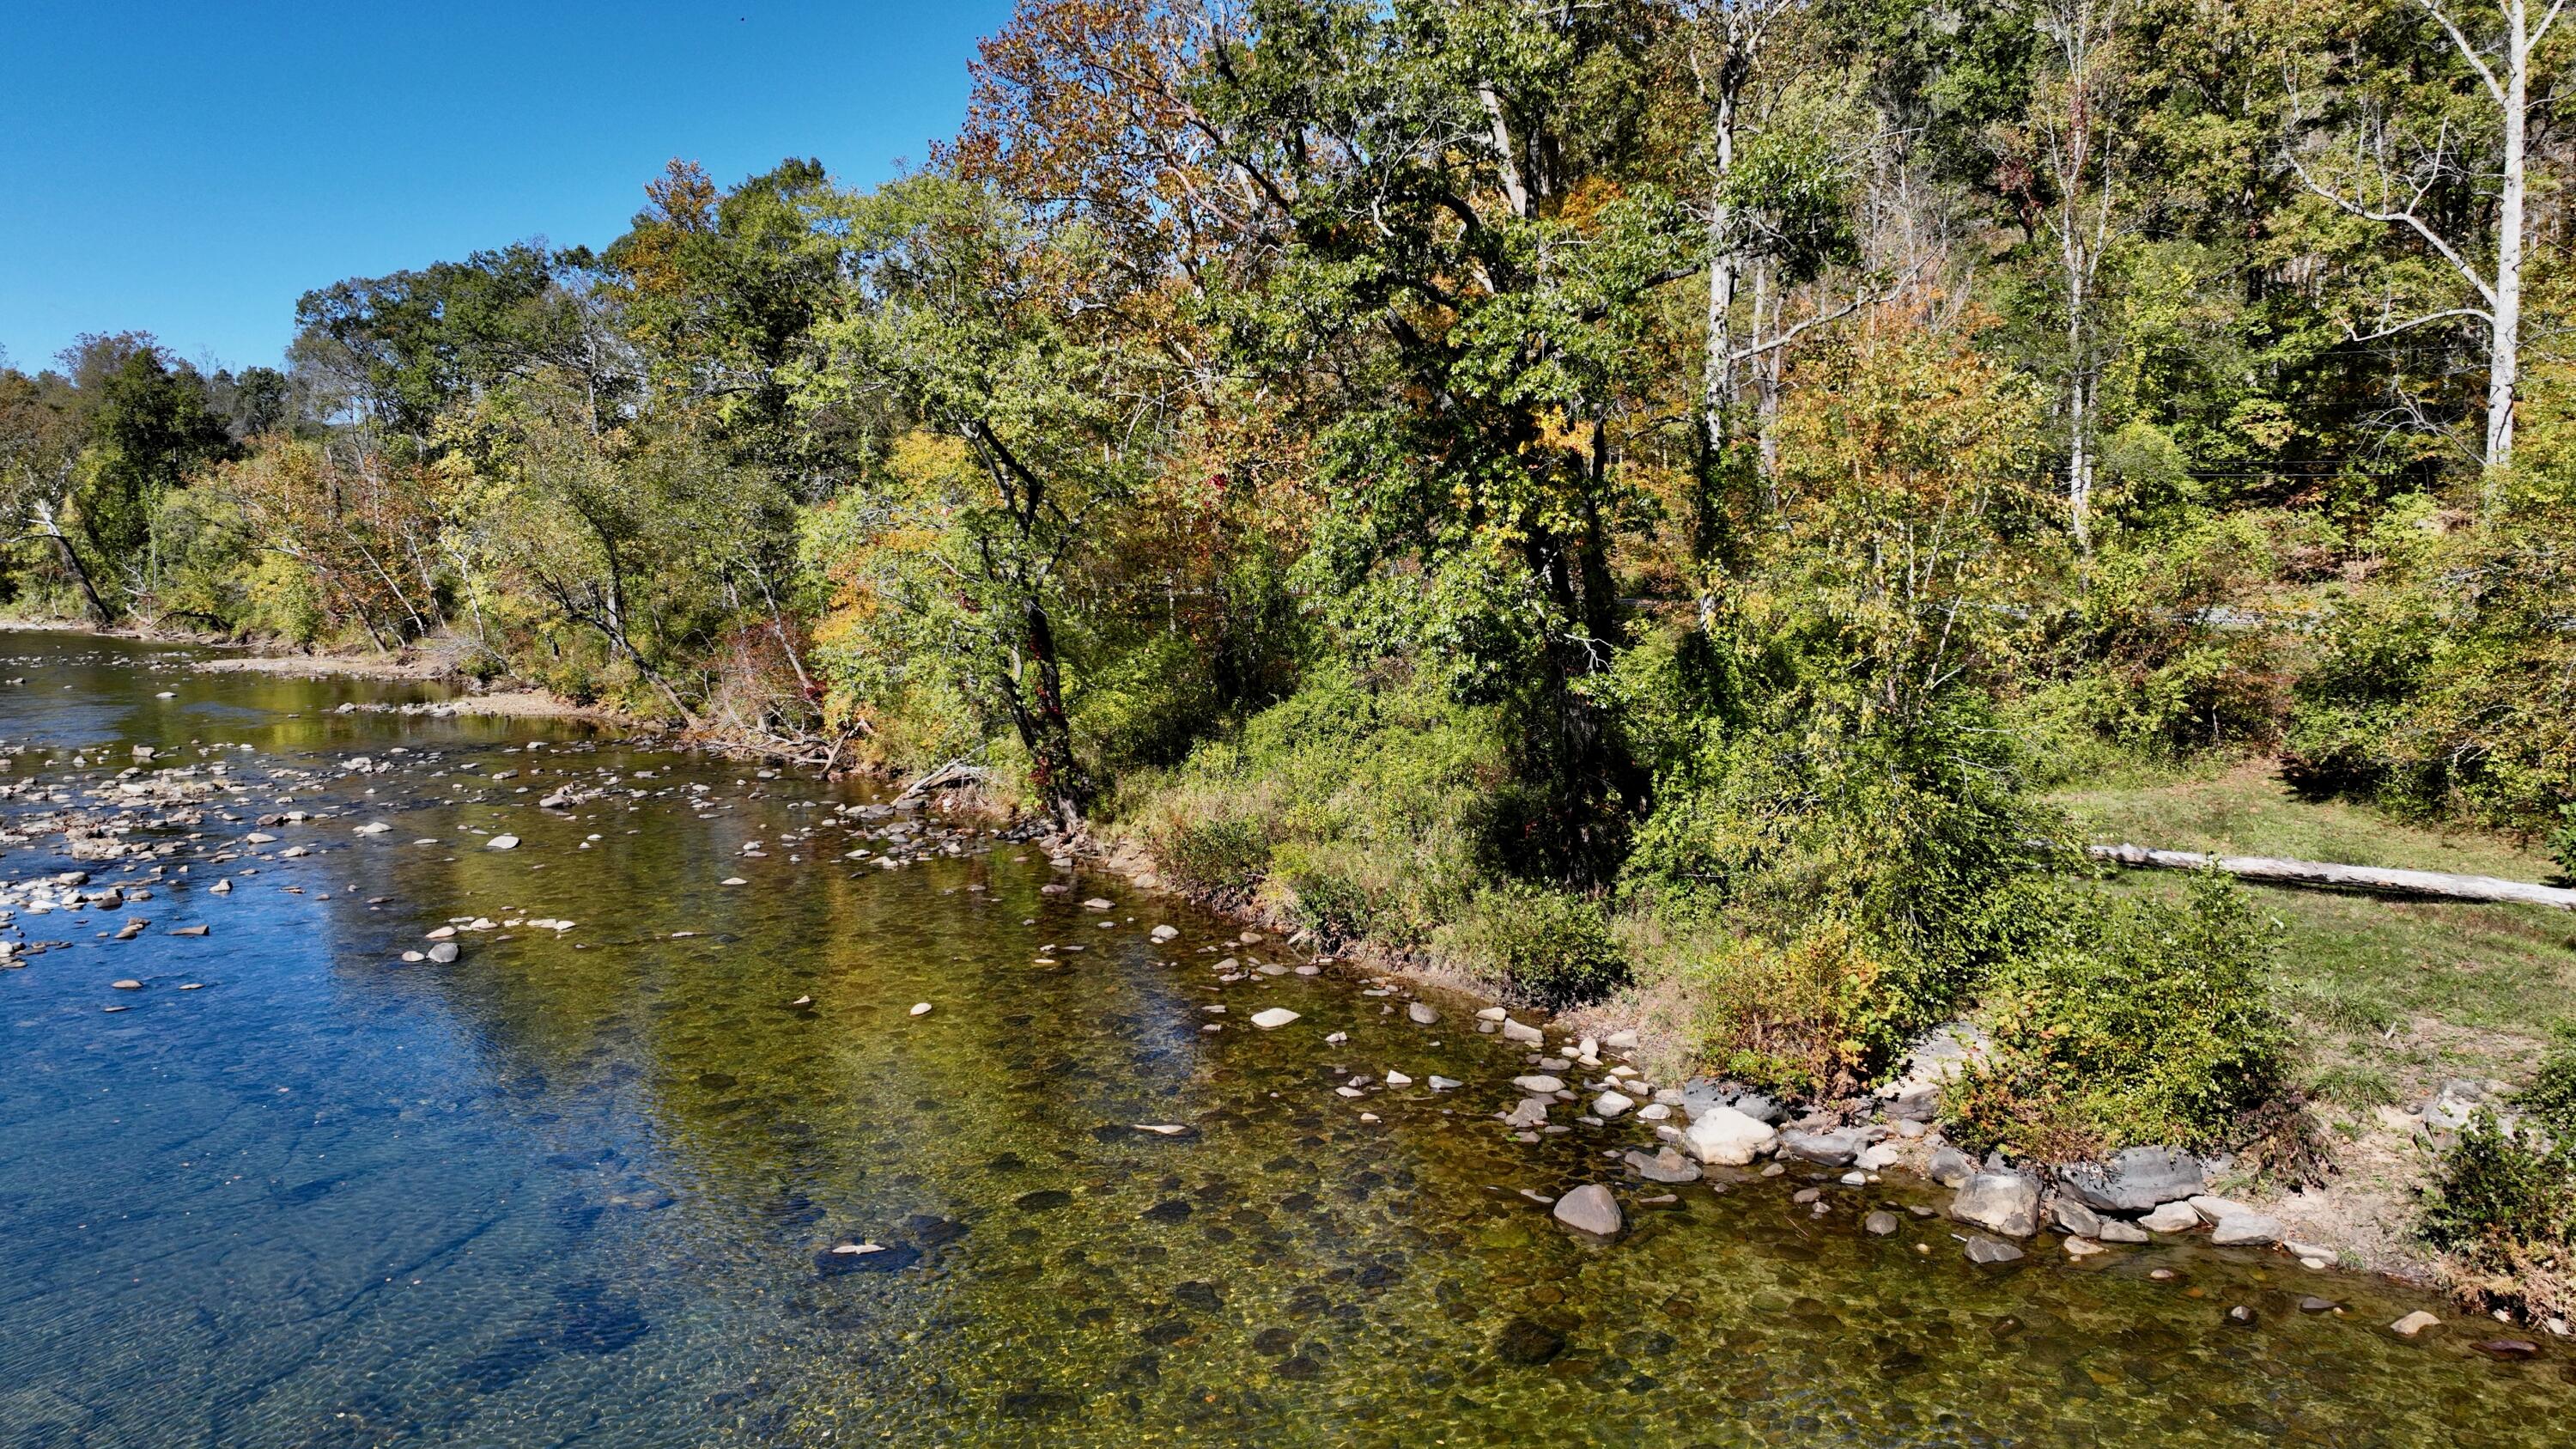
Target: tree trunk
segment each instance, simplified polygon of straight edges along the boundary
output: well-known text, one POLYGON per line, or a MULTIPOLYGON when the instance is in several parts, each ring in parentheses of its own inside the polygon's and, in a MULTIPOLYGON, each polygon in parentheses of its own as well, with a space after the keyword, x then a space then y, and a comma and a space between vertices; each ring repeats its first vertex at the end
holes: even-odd
POLYGON ((1707 307, 1707 334, 1703 384, 1703 411, 1707 446, 1712 458, 1722 456, 1730 442, 1731 418, 1735 389, 1731 316, 1740 277, 1741 263, 1735 248, 1735 216, 1725 193, 1734 160, 1736 98, 1722 81, 1714 98, 1716 156, 1707 236, 1710 250, 1710 277, 1707 307))
POLYGON ((2483 487, 2485 511, 2492 517, 2501 503, 2502 473, 2511 467, 2514 436, 2514 410, 2518 385, 2518 341, 2526 203, 2528 86, 2531 46, 2524 0, 2507 0, 2509 54, 2503 101, 2504 134, 2484 458, 2487 474, 2483 487))
POLYGON ((1089 805, 1092 792, 1074 753, 1068 716, 1063 705, 1060 663, 1050 621, 1044 606, 1031 596, 1023 606, 1023 666, 1009 683, 1009 705, 1016 730, 1030 755, 1032 782, 1070 829, 1089 805))
POLYGON ((2087 847, 2090 857, 2133 867, 2192 870, 2214 869, 2239 878, 2277 885, 2354 890, 2480 902, 2509 902, 2576 910, 2576 891, 2487 877, 2397 869, 2373 868, 2281 858, 2212 856, 2196 852, 2153 849, 2125 843, 2087 847))

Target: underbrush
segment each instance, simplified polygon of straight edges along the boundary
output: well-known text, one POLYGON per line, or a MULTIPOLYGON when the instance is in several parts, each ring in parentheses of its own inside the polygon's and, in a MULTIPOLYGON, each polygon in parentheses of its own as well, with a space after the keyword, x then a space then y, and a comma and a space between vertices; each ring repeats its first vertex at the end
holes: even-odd
POLYGON ((2278 929, 2257 919, 2241 890, 2215 874, 2197 879, 2184 899, 2124 898, 2081 887, 2054 885, 2034 891, 2009 928, 2020 938, 1984 992, 1992 1052, 1965 1071, 1944 1098, 1950 1133, 1972 1151, 1998 1147, 2045 1160, 2080 1158, 2135 1144, 2172 1144, 2196 1148, 2238 1145, 2260 1112, 2283 1098, 2290 1061, 2290 1031, 2270 992, 2278 929))
POLYGON ((2531 1086, 2512 1099, 2518 1120, 2510 1126, 2483 1107, 2437 1164, 2421 1205, 2418 1232, 2441 1254, 2452 1288, 2477 1307, 2519 1307, 2534 1317, 2576 1318, 2576 1029, 2564 1028, 2531 1086))
POLYGON ((1462 920, 1480 892, 1499 886, 1487 836, 1514 784, 1503 722, 1494 710, 1452 704, 1425 693, 1368 687, 1337 676, 1316 682, 1247 721, 1235 737, 1204 742, 1126 807, 1175 881, 1224 899, 1260 898, 1329 940, 1369 937, 1398 948, 1424 947, 1441 928, 1462 920))

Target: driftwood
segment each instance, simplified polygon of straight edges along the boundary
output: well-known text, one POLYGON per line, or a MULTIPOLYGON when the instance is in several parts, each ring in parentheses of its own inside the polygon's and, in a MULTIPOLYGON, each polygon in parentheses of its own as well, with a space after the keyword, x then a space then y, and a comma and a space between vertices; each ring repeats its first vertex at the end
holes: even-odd
POLYGON ((2279 885, 2350 890, 2472 901, 2533 904, 2576 911, 2576 889, 2556 888, 2490 877, 2364 867, 2268 857, 2214 856, 2195 852, 2153 849, 2127 843, 2087 847, 2091 857, 2135 867, 2193 870, 2212 868, 2243 879, 2279 885))
POLYGON ((990 773, 982 767, 972 765, 961 759, 951 761, 910 783, 895 798, 897 804, 937 790, 964 784, 984 782, 990 773))

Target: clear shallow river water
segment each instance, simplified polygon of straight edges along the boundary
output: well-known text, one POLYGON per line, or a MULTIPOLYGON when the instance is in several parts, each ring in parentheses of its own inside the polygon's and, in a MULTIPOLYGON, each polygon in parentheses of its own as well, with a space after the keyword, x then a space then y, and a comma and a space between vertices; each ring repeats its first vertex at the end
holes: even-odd
MULTIPOLYGON (((65 798, 0 800, 13 832, 69 809, 100 817, 137 743, 162 750, 134 780, 222 762, 244 791, 126 840, 177 847, 151 860, 71 861, 58 833, 0 846, 0 880, 80 870, 152 892, 119 908, 17 914, 11 937, 64 943, 0 972, 0 1446, 1087 1444, 1397 1445, 2568 1444, 2576 1432, 2576 1357, 2499 1364, 2472 1351, 2473 1319, 2409 1344, 2383 1326, 2428 1298, 2258 1253, 2161 1246, 2070 1265, 2044 1239, 2023 1264, 1976 1268, 1937 1218, 1868 1238, 1864 1210, 1932 1197, 1828 1185, 1823 1219, 1788 1201, 1808 1176, 1682 1187, 1668 1206, 1602 1154, 1649 1140, 1634 1123, 1519 1144, 1494 1120, 1525 1057, 1473 1031, 1467 1002, 1430 1027, 1336 975, 1216 981, 1218 959, 1287 961, 1275 943, 1228 945, 1238 927, 1102 877, 1059 895, 1043 852, 965 835, 894 871, 845 856, 887 845, 837 809, 869 792, 622 744, 574 726, 453 720, 359 709, 432 697, 422 686, 191 673, 187 651, 64 636, 0 634, 0 747, 65 798), (1617 1244, 1575 1242, 1524 1196, 1614 1182, 1632 1225, 1617 1244), (487 918, 452 965, 399 959, 452 917, 487 918), (1335 1087, 1394 1068, 1417 1084, 1344 1099, 1335 1087), (1302 1018, 1266 1034, 1246 1018, 1273 1004, 1302 1018), (2307 1293, 2347 1302, 2343 1315, 2298 1312, 2307 1293)), ((188 808, 155 800, 129 824, 188 808)))

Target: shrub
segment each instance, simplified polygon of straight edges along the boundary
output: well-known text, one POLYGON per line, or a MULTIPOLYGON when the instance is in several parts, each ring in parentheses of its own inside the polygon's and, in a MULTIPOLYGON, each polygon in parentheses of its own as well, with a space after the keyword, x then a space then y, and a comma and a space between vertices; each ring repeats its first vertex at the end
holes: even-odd
POLYGON ((2194 881, 2183 901, 2117 898, 2066 886, 2019 914, 2017 949, 1995 974, 1986 1002, 1994 1049, 1956 1082, 1944 1105, 1955 1137, 1972 1148, 2007 1147, 2029 1156, 2062 1159, 2148 1142, 2208 1148, 2241 1140, 2252 1114, 2277 1100, 2285 1087, 2289 1034, 2267 985, 2278 928, 2259 924, 2238 888, 2212 873, 2194 881))
POLYGON ((1719 931, 1685 951, 1678 978, 1694 1003, 1692 1044, 1698 1056, 1728 1076, 1779 1094, 1802 1097, 1850 1089, 1882 1054, 1872 1050, 1872 1024, 1881 1020, 1883 961, 1871 952, 1847 922, 1829 922, 1785 945, 1719 931))
POLYGON ((1340 940, 1367 934, 1399 947, 1424 945, 1438 928, 1461 918, 1479 889, 1495 883, 1505 846, 1496 840, 1515 794, 1515 773, 1500 710, 1458 705, 1409 687, 1373 688, 1329 674, 1244 722, 1237 739, 1203 742, 1166 781, 1132 805, 1162 859, 1185 881, 1221 891, 1261 894, 1319 933, 1340 940))
POLYGON ((2408 811, 2454 814, 2504 828, 2544 833, 2564 822, 2560 810, 2576 800, 2576 635, 2567 630, 2567 600, 2576 595, 2576 503, 2524 498, 2491 525, 2438 534, 2425 514, 2404 539, 2390 539, 2377 576, 2325 619, 2320 659, 2301 678, 2284 754, 2284 776, 2311 793, 2356 793, 2408 811))
POLYGON ((1256 824, 1248 820, 1221 818, 1175 825, 1162 837, 1160 854, 1165 869, 1183 884, 1223 894, 1244 893, 1259 883, 1270 865, 1270 845, 1256 824))
POLYGON ((2127 745, 2163 753, 2273 740, 2288 709, 2285 678, 2270 631, 2258 626, 2247 607, 2276 570, 2275 552, 2261 516, 2201 515, 2158 532, 2117 537, 2096 556, 2090 582, 2077 603, 2068 640, 2080 659, 2060 689, 2073 713, 2099 734, 2127 745))
POLYGON ((2558 813, 2560 824, 2547 838, 2544 846, 2564 877, 2576 879, 2576 805, 2561 805, 2558 813))
POLYGON ((1660 781, 1656 811, 1641 829, 1626 881, 1643 905, 1678 931, 1704 940, 1679 969, 1722 1004, 1700 1018, 1712 1050, 1747 1050, 1779 1059, 1818 1089, 1873 1078, 1916 1035, 1953 1013, 1999 953, 1997 901, 2011 897, 2028 874, 2046 863, 2058 822, 2022 795, 2005 736, 1984 709, 1959 700, 1908 734, 1836 731, 1831 717, 1799 727, 1752 728, 1707 746, 1660 781), (1738 979, 1799 983, 1795 1008, 1774 1010, 1759 989, 1730 986, 1738 979))
POLYGON ((2453 1286, 2480 1306, 2520 1304, 2540 1316, 2576 1311, 2576 1136, 2560 1131, 2554 1144, 2544 1146, 2528 1133, 2509 1133, 2490 1110, 2482 1109, 2462 1130, 2457 1144, 2440 1159, 2423 1199, 2417 1228, 2426 1241, 2444 1253, 2453 1286))
POLYGON ((1599 901, 1514 881, 1480 891, 1464 921, 1444 936, 1443 944, 1459 956, 1486 964, 1513 993, 1551 1008, 1594 1001, 1629 983, 1630 966, 1612 937, 1605 911, 1599 901))

